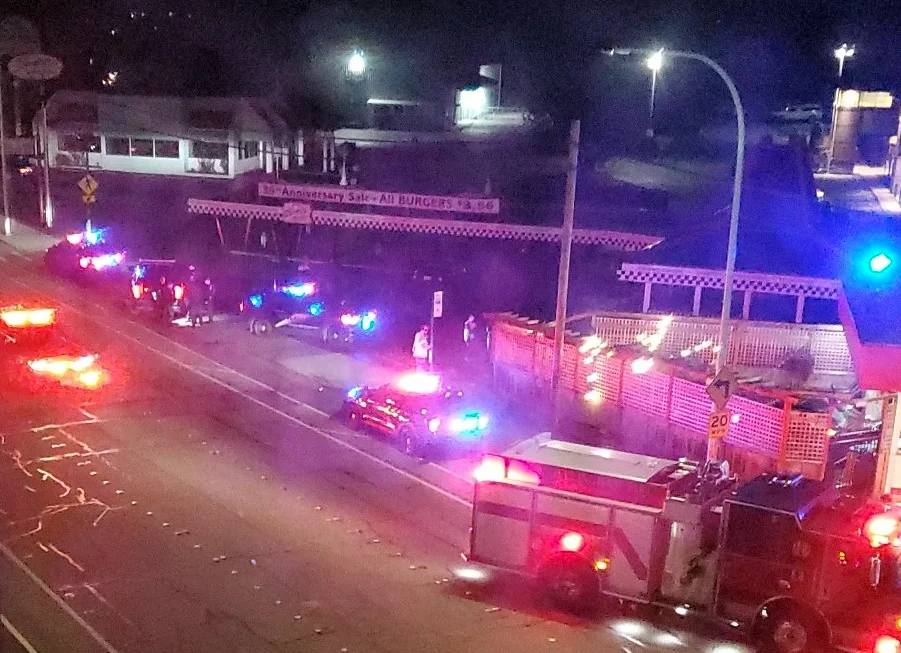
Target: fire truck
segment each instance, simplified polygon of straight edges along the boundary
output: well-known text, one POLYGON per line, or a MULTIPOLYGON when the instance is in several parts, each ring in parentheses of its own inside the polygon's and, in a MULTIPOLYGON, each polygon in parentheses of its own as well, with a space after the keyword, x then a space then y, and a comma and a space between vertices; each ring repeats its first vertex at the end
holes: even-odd
POLYGON ((520 443, 501 455, 486 455, 476 471, 468 565, 469 578, 498 576, 495 572, 513 572, 531 577, 560 607, 577 611, 596 605, 603 595, 718 621, 732 629, 741 629, 765 651, 780 653, 822 653, 832 648, 863 653, 901 653, 901 596, 898 592, 897 558, 901 545, 901 507, 845 495, 832 484, 795 475, 766 475, 738 484, 724 463, 696 464, 686 460, 670 460, 555 440, 547 433, 520 443))

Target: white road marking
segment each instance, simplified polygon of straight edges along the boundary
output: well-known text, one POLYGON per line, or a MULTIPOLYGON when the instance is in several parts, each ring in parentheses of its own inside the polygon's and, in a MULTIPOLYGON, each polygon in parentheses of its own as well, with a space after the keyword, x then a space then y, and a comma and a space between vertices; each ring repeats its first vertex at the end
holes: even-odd
MULTIPOLYGON (((102 649, 108 653, 118 653, 117 649, 112 646, 100 633, 89 624, 23 562, 4 544, 0 542, 0 552, 21 571, 25 574, 48 596, 83 629, 87 632, 102 649)), ((4 622, 4 626, 7 626, 8 622, 4 622)))
MULTIPOLYGON (((472 507, 472 503, 432 483, 358 447, 280 409, 254 397, 240 389, 168 354, 106 323, 101 322, 88 313, 68 303, 57 300, 58 304, 149 351, 154 353, 168 361, 234 393, 259 406, 321 436, 334 443, 358 454, 371 461, 427 488, 457 503, 468 507, 472 507)), ((287 395, 256 379, 214 360, 139 324, 132 323, 138 328, 166 340, 181 349, 258 386, 293 404, 324 417, 331 417, 328 413, 287 395)), ((18 280, 11 280, 16 284, 42 294, 47 294, 42 291, 18 280)), ((463 478, 451 470, 434 465, 437 468, 457 478, 463 478)))
POLYGON ((28 653, 38 653, 37 649, 25 638, 19 630, 15 628, 5 615, 0 614, 0 623, 16 640, 28 653))

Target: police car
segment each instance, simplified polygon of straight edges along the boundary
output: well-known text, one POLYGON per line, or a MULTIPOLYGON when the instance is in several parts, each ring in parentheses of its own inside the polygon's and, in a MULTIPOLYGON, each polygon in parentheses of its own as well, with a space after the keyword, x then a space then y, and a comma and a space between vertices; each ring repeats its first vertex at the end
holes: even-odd
POLYGON ((0 333, 3 341, 0 350, 4 377, 12 380, 18 389, 31 389, 39 392, 52 387, 63 387, 84 390, 94 390, 106 384, 109 375, 98 365, 98 355, 87 351, 63 337, 56 324, 56 309, 40 305, 28 305, 18 304, 0 308, 0 333))
POLYGON ((240 306, 240 312, 249 318, 248 325, 251 332, 256 335, 265 335, 282 328, 296 328, 316 331, 325 344, 346 344, 373 334, 379 322, 377 311, 368 306, 363 306, 339 297, 338 292, 325 288, 322 281, 308 274, 299 274, 288 278, 276 279, 265 289, 250 293, 240 306))
POLYGON ((192 264, 179 263, 173 260, 142 260, 131 268, 130 288, 132 308, 138 311, 151 311, 164 320, 177 323, 183 322, 199 323, 212 321, 214 288, 211 278, 192 264))
POLYGON ((363 386, 349 390, 344 407, 344 417, 353 428, 369 428, 390 438, 408 455, 423 455, 436 445, 470 443, 478 441, 488 432, 490 416, 474 404, 462 392, 445 386, 438 375, 418 372, 407 374, 388 384, 375 388, 363 386))
POLYGON ((78 276, 104 274, 120 270, 125 260, 125 252, 106 241, 103 230, 92 230, 67 235, 63 240, 49 248, 45 254, 44 261, 48 268, 55 273, 66 276, 78 276))

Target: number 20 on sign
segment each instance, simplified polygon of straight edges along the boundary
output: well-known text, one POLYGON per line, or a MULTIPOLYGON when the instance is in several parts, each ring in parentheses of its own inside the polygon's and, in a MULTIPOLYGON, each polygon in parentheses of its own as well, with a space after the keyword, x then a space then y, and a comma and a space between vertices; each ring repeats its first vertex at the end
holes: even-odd
POLYGON ((730 422, 730 415, 728 411, 716 411, 710 414, 708 426, 708 439, 721 439, 726 437, 730 422))

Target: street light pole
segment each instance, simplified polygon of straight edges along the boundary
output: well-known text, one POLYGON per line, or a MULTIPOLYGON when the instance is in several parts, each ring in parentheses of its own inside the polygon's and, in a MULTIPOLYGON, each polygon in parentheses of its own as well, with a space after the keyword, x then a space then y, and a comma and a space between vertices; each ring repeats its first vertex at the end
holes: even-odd
POLYGON ((654 134, 654 120, 655 101, 657 81, 657 76, 662 66, 663 60, 663 48, 655 52, 647 59, 646 64, 652 72, 652 79, 650 99, 649 118, 649 124, 647 132, 648 136, 652 138, 654 134))
POLYGON ((560 375, 564 349, 568 292, 573 234, 575 198, 578 164, 580 133, 580 120, 571 121, 568 155, 568 171, 565 190, 565 200, 563 222, 560 241, 561 246, 556 307, 556 313, 552 367, 552 385, 554 429, 555 434, 559 430, 561 419, 561 406, 562 386, 560 375))
MULTIPOLYGON (((691 52, 666 50, 666 54, 673 57, 689 59, 701 62, 713 69, 727 86, 735 109, 737 121, 737 142, 728 241, 724 286, 720 324, 719 350, 716 362, 716 370, 718 374, 727 364, 731 332, 731 309, 737 248, 738 231, 744 166, 746 133, 744 110, 739 93, 732 79, 720 65, 707 56, 691 52)), ((708 444, 708 460, 720 460, 720 441, 711 439, 708 444)), ((646 54, 653 56, 653 51, 645 49, 615 49, 610 53, 615 55, 646 54)))
POLYGON ((834 95, 831 125, 830 126, 830 145, 827 159, 826 172, 831 172, 833 163, 835 146, 839 104, 841 97, 841 78, 842 78, 845 60, 854 56, 855 50, 854 46, 849 47, 847 43, 843 43, 842 46, 834 50, 834 56, 839 60, 838 74, 839 82, 834 95))

